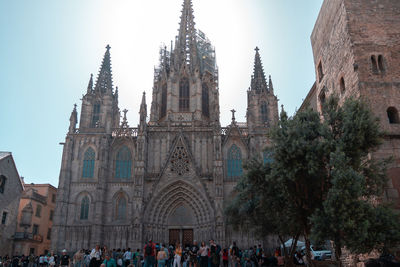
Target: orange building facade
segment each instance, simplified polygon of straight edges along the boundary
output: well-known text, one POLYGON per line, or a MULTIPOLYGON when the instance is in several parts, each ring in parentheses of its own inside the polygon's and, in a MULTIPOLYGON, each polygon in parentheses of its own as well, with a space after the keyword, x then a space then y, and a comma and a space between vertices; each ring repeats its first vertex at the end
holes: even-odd
POLYGON ((14 255, 27 255, 31 254, 38 255, 44 254, 50 251, 51 241, 51 231, 53 223, 53 219, 56 200, 57 189, 53 186, 49 184, 24 184, 25 190, 22 195, 19 206, 17 229, 14 235, 14 255))

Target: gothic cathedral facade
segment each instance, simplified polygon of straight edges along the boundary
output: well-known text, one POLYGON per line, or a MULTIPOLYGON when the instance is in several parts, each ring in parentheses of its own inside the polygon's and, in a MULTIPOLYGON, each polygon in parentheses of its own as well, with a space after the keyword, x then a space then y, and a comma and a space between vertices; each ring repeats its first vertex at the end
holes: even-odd
POLYGON ((96 83, 90 78, 87 93, 83 96, 79 124, 76 106, 71 114, 69 130, 64 144, 53 230, 52 248, 57 252, 65 248, 70 251, 92 247, 96 244, 106 245, 110 248, 140 248, 147 239, 168 244, 179 241, 185 244, 195 240, 206 241, 212 238, 222 245, 228 244, 234 240, 244 245, 249 244, 252 238, 245 232, 235 232, 227 226, 224 216, 224 205, 230 197, 238 179, 243 173, 243 162, 253 158, 268 160, 268 154, 265 149, 270 145, 267 136, 270 127, 278 122, 278 100, 274 93, 271 77, 267 82, 257 47, 255 55, 254 72, 248 92, 246 122, 237 122, 232 109, 232 122, 226 127, 220 126, 218 75, 214 50, 210 42, 201 31, 196 31, 191 0, 184 0, 178 36, 170 50, 161 48, 160 66, 155 70, 149 121, 147 114, 146 97, 144 93, 140 107, 140 120, 137 128, 129 128, 125 109, 122 119, 118 105, 118 88, 113 88, 109 45, 107 47, 96 83))

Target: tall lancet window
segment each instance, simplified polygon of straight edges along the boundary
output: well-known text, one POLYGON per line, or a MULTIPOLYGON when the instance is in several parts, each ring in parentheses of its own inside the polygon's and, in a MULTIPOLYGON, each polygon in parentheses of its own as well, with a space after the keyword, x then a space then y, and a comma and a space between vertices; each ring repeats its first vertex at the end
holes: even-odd
POLYGON ((93 107, 92 119, 91 126, 92 127, 99 127, 100 115, 100 103, 98 102, 96 102, 93 107))
POLYGON ((183 112, 188 111, 189 111, 189 91, 190 93, 189 79, 185 77, 180 80, 179 89, 179 111, 183 112))
POLYGON ((263 123, 269 122, 268 121, 268 107, 266 102, 262 102, 261 105, 261 119, 263 123))
POLYGON ((116 162, 115 177, 118 178, 130 178, 131 176, 131 168, 132 162, 131 153, 129 149, 125 146, 118 151, 116 158, 116 162))
POLYGON ((227 161, 227 175, 228 179, 237 178, 241 176, 242 176, 243 172, 242 165, 242 157, 240 148, 234 144, 229 148, 228 152, 227 161))
POLYGON ((126 219, 126 209, 127 203, 125 197, 121 196, 120 196, 117 202, 116 219, 118 220, 122 220, 126 219))
POLYGON ((86 220, 88 219, 89 209, 89 204, 90 204, 88 196, 84 196, 81 201, 80 218, 82 220, 86 220))
POLYGON ((93 178, 94 176, 94 170, 95 158, 95 154, 94 150, 90 147, 85 151, 83 161, 82 177, 85 178, 93 178))
POLYGON ((202 86, 202 114, 207 117, 209 117, 209 89, 206 83, 203 83, 202 86))
POLYGON ((163 84, 161 94, 161 103, 160 118, 162 118, 166 116, 167 104, 167 84, 163 84))

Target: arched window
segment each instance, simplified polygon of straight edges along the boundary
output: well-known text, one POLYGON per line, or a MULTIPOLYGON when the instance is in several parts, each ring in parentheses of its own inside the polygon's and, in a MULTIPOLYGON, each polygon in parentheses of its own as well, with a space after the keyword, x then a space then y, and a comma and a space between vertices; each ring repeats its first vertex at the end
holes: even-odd
POLYGON ((378 63, 379 71, 384 72, 385 70, 384 64, 384 60, 382 55, 378 55, 378 63))
POLYGON ((190 90, 189 82, 188 78, 185 77, 181 79, 179 86, 179 111, 183 112, 188 111, 189 111, 189 94, 190 90))
POLYGON ((85 178, 93 178, 94 176, 94 167, 95 157, 95 153, 93 149, 89 147, 84 154, 83 164, 82 177, 85 178))
POLYGON ((387 110, 387 114, 388 118, 390 124, 396 124, 400 123, 399 115, 397 109, 393 107, 389 107, 387 110))
POLYGON ((160 118, 162 118, 166 116, 167 102, 167 84, 163 84, 161 94, 161 103, 160 118))
POLYGON ((131 168, 132 162, 131 153, 129 149, 125 146, 118 151, 116 158, 116 164, 115 177, 118 178, 130 178, 131 176, 131 168))
POLYGON ((126 219, 126 209, 127 203, 125 197, 122 196, 121 195, 117 201, 116 217, 118 220, 122 220, 126 219))
POLYGON ((267 150, 265 151, 263 151, 263 162, 264 164, 269 163, 269 164, 273 162, 273 155, 271 151, 267 150))
POLYGON ((84 196, 81 201, 80 218, 82 220, 86 220, 88 219, 89 209, 89 200, 88 196, 84 196))
POLYGON ((2 193, 4 193, 6 181, 7 179, 4 175, 0 175, 0 193, 4 194, 2 193))
POLYGON ((209 117, 209 89, 206 83, 203 83, 202 86, 202 114, 207 117, 209 117))
POLYGON ((371 58, 372 71, 375 73, 379 72, 378 71, 377 63, 375 55, 372 55, 371 58))
POLYGON ((340 87, 341 93, 344 93, 346 89, 345 86, 345 84, 344 77, 341 77, 340 82, 340 87))
POLYGON ((42 207, 41 205, 37 205, 35 216, 37 217, 41 217, 41 213, 42 207))
POLYGON ((230 178, 239 177, 241 176, 243 172, 242 165, 242 157, 240 148, 234 144, 229 148, 228 152, 227 163, 227 177, 230 178))
POLYGON ((320 61, 318 65, 318 74, 319 82, 321 82, 323 78, 324 75, 322 66, 322 62, 320 61))
POLYGON ((100 115, 100 103, 98 102, 96 102, 93 107, 92 120, 92 125, 90 126, 95 127, 99 127, 100 115))
POLYGON ((266 102, 262 102, 261 105, 261 119, 263 123, 268 122, 268 107, 266 102))

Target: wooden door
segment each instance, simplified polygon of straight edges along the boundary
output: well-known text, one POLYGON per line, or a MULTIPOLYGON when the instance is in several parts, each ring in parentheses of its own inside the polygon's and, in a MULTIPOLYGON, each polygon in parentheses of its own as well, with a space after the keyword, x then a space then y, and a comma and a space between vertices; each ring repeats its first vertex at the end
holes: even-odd
POLYGON ((193 229, 184 229, 183 232, 183 238, 182 242, 183 248, 185 248, 189 246, 190 247, 193 243, 193 229))
POLYGON ((170 229, 169 232, 169 243, 170 245, 174 245, 178 242, 180 242, 180 238, 179 233, 180 235, 180 229, 170 229))

